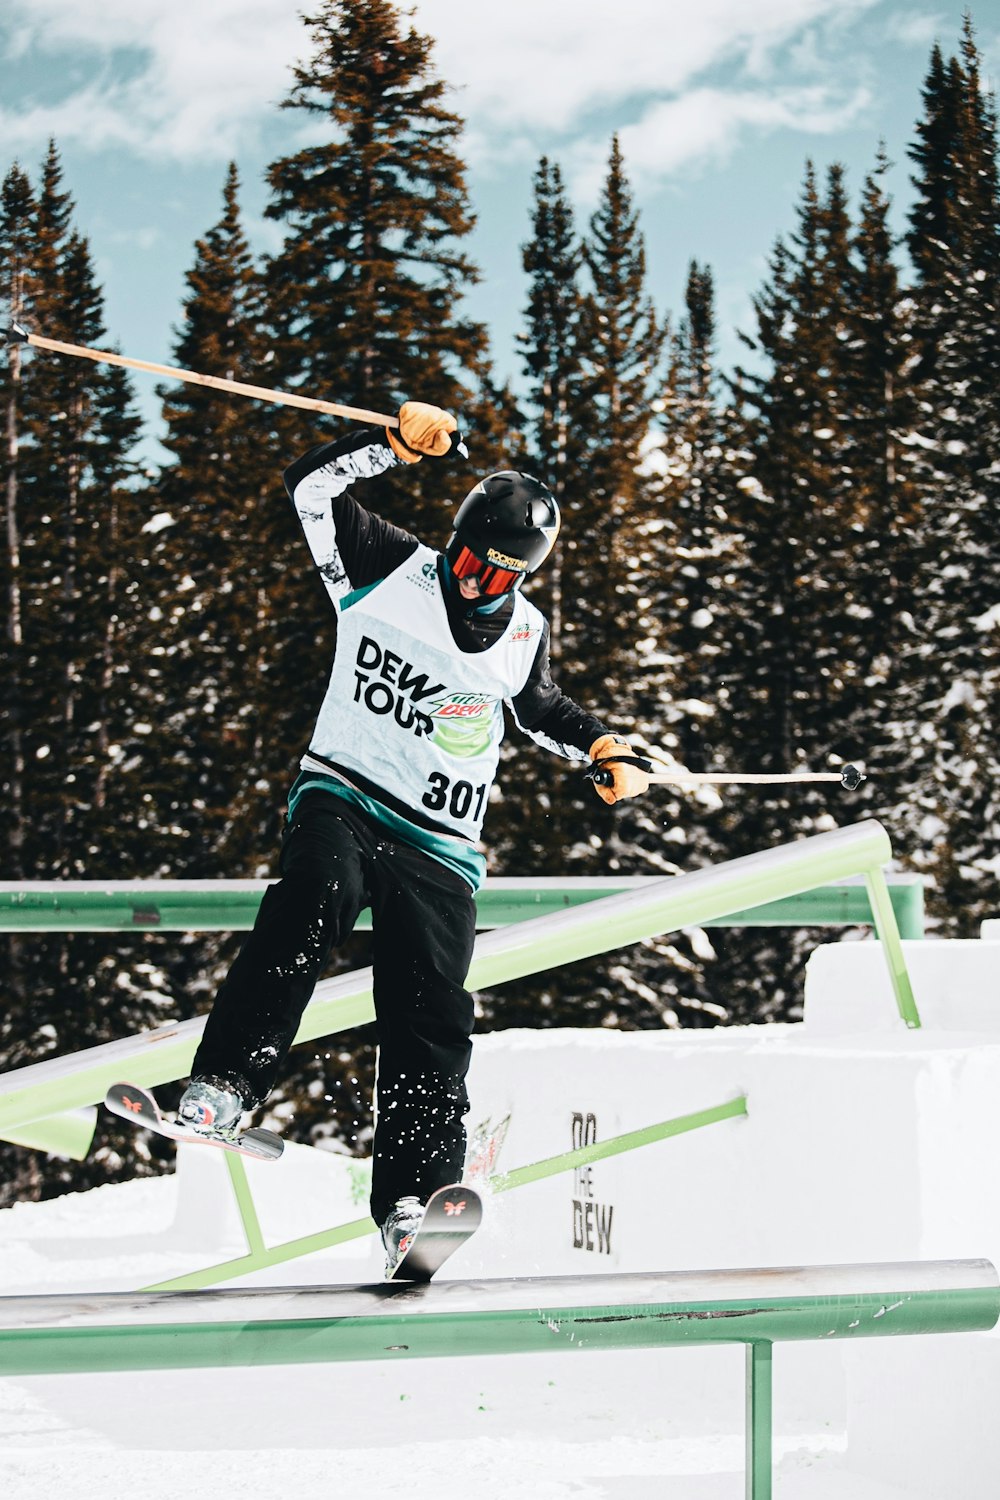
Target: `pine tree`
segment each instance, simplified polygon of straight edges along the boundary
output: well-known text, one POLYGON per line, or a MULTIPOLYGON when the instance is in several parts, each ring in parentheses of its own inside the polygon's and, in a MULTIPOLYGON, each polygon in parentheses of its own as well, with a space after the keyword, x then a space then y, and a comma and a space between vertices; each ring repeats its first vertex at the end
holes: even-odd
POLYGON ((586 478, 567 506, 564 564, 583 586, 576 591, 572 613, 567 610, 564 626, 567 683, 607 710, 627 709, 632 663, 625 645, 635 639, 634 599, 629 588, 630 512, 642 484, 639 469, 667 330, 660 325, 646 287, 645 244, 617 136, 612 142, 602 197, 591 220, 583 254, 591 285, 584 298, 577 344, 583 373, 573 419, 587 439, 583 461, 586 478))
MULTIPOLYGON (((131 539, 138 526, 138 509, 132 489, 137 472, 129 454, 141 431, 128 378, 118 369, 44 355, 32 357, 25 378, 22 473, 32 510, 26 540, 31 594, 28 611, 31 677, 36 692, 29 723, 35 747, 31 763, 32 798, 41 815, 32 819, 32 863, 39 876, 96 874, 92 859, 110 854, 95 810, 114 768, 109 746, 120 741, 131 706, 125 693, 112 694, 110 672, 127 670, 128 653, 113 614, 115 593, 125 572, 132 573, 131 539), (100 676, 92 670, 97 660, 104 661, 100 676)), ((88 242, 72 227, 73 201, 63 189, 61 162, 53 144, 43 165, 31 265, 30 323, 57 337, 86 345, 104 343, 103 296, 95 280, 88 242)))
MULTIPOLYGON (((517 336, 528 381, 527 398, 532 415, 530 426, 530 461, 561 504, 566 503, 567 477, 571 487, 579 481, 585 441, 570 413, 578 408, 581 377, 579 339, 582 299, 579 283, 582 253, 559 165, 541 157, 535 178, 531 239, 522 248, 522 264, 530 282, 524 333, 517 336)), ((562 537, 556 543, 540 581, 533 585, 533 597, 551 621, 551 659, 558 664, 562 646, 562 537)))
MULTIPOLYGON (((33 693, 25 707, 33 746, 31 781, 35 809, 29 839, 31 864, 51 875, 75 874, 73 823, 89 798, 90 765, 67 766, 67 757, 76 751, 79 726, 78 699, 90 651, 85 584, 93 565, 94 516, 88 510, 89 451, 94 431, 93 401, 105 378, 90 362, 35 355, 24 373, 23 447, 20 467, 25 501, 34 522, 25 537, 25 575, 32 603, 24 619, 33 693)), ((53 143, 43 164, 31 254, 30 321, 50 336, 85 345, 97 343, 103 331, 102 298, 94 280, 88 245, 72 228, 72 201, 63 188, 61 162, 53 143)))
MULTIPOLYGON (((908 152, 920 171, 913 181, 919 193, 908 215, 911 228, 906 243, 921 286, 934 287, 950 261, 953 246, 962 236, 959 181, 962 162, 958 145, 963 84, 961 65, 955 57, 946 64, 939 46, 934 46, 923 90, 924 117, 916 123, 916 140, 908 152)), ((922 361, 933 360, 934 340, 921 347, 922 361)))
MULTIPOLYGON (((116 749, 126 737, 129 702, 122 688, 120 642, 110 625, 112 579, 120 595, 128 550, 115 519, 125 510, 129 534, 135 530, 128 489, 133 473, 128 454, 139 429, 122 373, 44 355, 12 356, 8 368, 6 475, 11 684, 19 713, 20 761, 7 787, 10 819, 21 828, 17 854, 25 878, 120 874, 120 846, 128 841, 126 819, 113 851, 99 802, 112 778, 116 749)), ((59 154, 52 144, 43 165, 37 196, 19 167, 8 174, 5 190, 5 248, 12 303, 29 326, 73 342, 96 343, 104 336, 102 301, 85 239, 73 228, 73 204, 63 185, 59 154)), ((149 1024, 149 996, 133 1008, 112 1005, 101 981, 119 973, 115 942, 84 935, 42 943, 27 939, 16 945, 10 1006, 0 1039, 4 1068, 107 1039, 123 1026, 149 1024)), ((5 1198, 37 1194, 43 1188, 40 1165, 35 1154, 4 1148, 5 1198)), ((121 1157, 101 1147, 86 1168, 45 1165, 45 1189, 121 1171, 121 1157)))
MULTIPOLYGON (((581 248, 587 279, 575 332, 575 372, 567 386, 567 428, 573 435, 573 465, 565 480, 561 562, 565 581, 559 668, 560 682, 569 694, 612 723, 628 727, 634 716, 636 682, 637 598, 630 577, 641 477, 639 473, 666 331, 660 325, 646 287, 645 247, 619 143, 614 137, 603 192, 581 248)), ((617 813, 609 820, 589 787, 568 783, 562 793, 560 815, 573 836, 570 856, 584 869, 599 857, 602 868, 615 867, 617 813)))
MULTIPOLYGON (((567 693, 626 732, 634 722, 642 691, 636 645, 640 637, 639 594, 632 567, 644 513, 643 449, 652 421, 651 404, 660 379, 659 362, 666 339, 646 287, 645 245, 617 136, 612 141, 604 188, 581 249, 588 279, 578 319, 575 356, 580 372, 570 383, 569 425, 574 434, 574 472, 565 496, 562 549, 567 595, 563 612, 560 678, 567 693)), ((568 783, 562 794, 561 816, 572 833, 571 856, 582 872, 598 859, 602 870, 617 868, 623 850, 617 831, 622 809, 608 813, 588 785, 568 783)))
POLYGON ((989 713, 996 702, 1000 672, 1000 634, 995 605, 1000 593, 1000 556, 995 519, 1000 501, 1000 387, 1000 193, 998 189, 996 109, 982 88, 980 62, 971 20, 965 17, 960 57, 944 62, 937 47, 932 54, 924 92, 924 111, 910 155, 918 168, 907 243, 917 274, 914 335, 918 351, 918 417, 910 438, 924 519, 917 592, 916 649, 909 655, 900 736, 913 747, 913 833, 927 853, 919 862, 932 878, 931 908, 948 933, 970 933, 990 910, 1000 829, 995 792, 1000 767, 989 713))
MULTIPOLYGON (((821 198, 812 166, 808 166, 792 249, 779 242, 772 259, 770 283, 755 300, 758 328, 754 344, 769 366, 764 376, 741 373, 753 417, 750 428, 754 459, 751 482, 745 487, 741 528, 747 538, 747 582, 765 595, 747 610, 746 636, 739 648, 745 680, 743 706, 749 716, 745 728, 766 769, 793 770, 830 754, 844 754, 856 697, 854 661, 856 632, 852 599, 843 589, 853 570, 853 551, 861 520, 853 473, 856 445, 847 399, 850 372, 852 267, 846 204, 840 168, 831 168, 826 198, 821 198)), ((796 792, 798 814, 823 806, 824 797, 802 799, 796 792)))
POLYGON ((859 753, 874 774, 850 803, 858 816, 867 811, 887 822, 895 847, 904 855, 912 842, 908 800, 912 777, 909 737, 899 732, 898 705, 901 679, 913 641, 914 611, 917 606, 916 570, 921 520, 918 492, 911 478, 914 450, 910 440, 914 422, 912 305, 894 258, 895 241, 889 225, 890 200, 884 185, 891 165, 880 147, 875 167, 864 182, 857 226, 852 243, 847 376, 843 396, 846 425, 850 435, 850 481, 856 509, 849 570, 854 628, 853 664, 861 689, 854 719, 859 753))
MULTIPOLYGON (((153 587, 164 623, 157 626, 163 650, 157 688, 175 707, 162 753, 170 768, 168 822, 177 828, 181 843, 170 859, 189 876, 232 875, 257 867, 262 839, 275 840, 278 799, 262 764, 272 729, 263 712, 268 698, 261 690, 275 646, 274 594, 282 593, 272 554, 275 517, 287 520, 280 480, 281 459, 272 435, 270 413, 258 403, 197 385, 164 389, 165 445, 175 458, 159 477, 159 502, 172 524, 157 533, 152 543, 153 587)), ((263 287, 240 218, 238 169, 231 163, 224 186, 222 217, 196 245, 174 351, 178 365, 223 378, 262 384, 266 347, 261 325, 263 287)))
MULTIPOLYGON (((23 580, 20 463, 23 392, 22 346, 12 342, 3 374, 3 394, 5 418, 4 466, 5 540, 4 552, 5 620, 3 655, 4 702, 1 710, 5 748, 3 790, 7 814, 9 868, 13 879, 22 877, 26 813, 24 797, 25 767, 25 672, 23 580)), ((5 177, 0 200, 0 291, 15 323, 23 319, 30 288, 30 257, 34 235, 35 200, 28 176, 15 164, 5 177)), ((14 958, 21 945, 11 938, 11 953, 14 958)))
MULTIPOLYGON (((717 667, 726 635, 735 541, 728 519, 729 497, 739 460, 728 435, 729 415, 721 400, 716 369, 713 279, 709 268, 692 261, 685 291, 685 314, 670 337, 667 376, 654 408, 659 414, 657 446, 648 452, 646 481, 633 508, 631 583, 637 599, 634 730, 639 743, 667 750, 691 770, 704 770, 713 760, 713 744, 726 739, 724 681, 717 667)), ((624 993, 630 997, 629 1014, 648 1017, 646 1024, 705 1025, 725 1018, 728 1010, 713 980, 714 945, 705 932, 693 931, 652 940, 634 951, 614 974, 624 993)), ((721 804, 714 792, 683 793, 664 785, 621 808, 621 839, 631 870, 654 875, 695 869, 722 857, 715 826, 721 804)))
MULTIPOLYGON (((518 343, 526 378, 526 451, 522 457, 510 453, 503 465, 523 469, 537 476, 552 489, 562 507, 581 490, 583 438, 572 415, 580 374, 577 340, 581 299, 578 281, 582 255, 559 166, 542 157, 535 175, 530 239, 522 246, 522 261, 528 280, 528 297, 518 343)), ((564 867, 566 842, 573 837, 572 824, 565 817, 566 763, 529 743, 513 728, 503 747, 503 767, 495 794, 499 801, 486 828, 493 865, 498 872, 558 874, 564 867), (530 799, 504 793, 509 782, 515 789, 527 772, 533 790, 530 799)), ((526 585, 525 592, 550 621, 550 657, 557 680, 562 669, 562 561, 565 527, 542 570, 526 585)))
MULTIPOLYGON (((3 562, 5 620, 2 647, 2 678, 5 685, 0 713, 3 735, 2 797, 7 828, 6 855, 11 879, 24 878, 28 807, 26 799, 27 656, 24 633, 23 499, 21 484, 21 454, 24 390, 21 346, 12 342, 2 374, 5 435, 3 454, 4 482, 4 539, 3 562)), ((35 197, 28 176, 15 163, 5 177, 0 198, 0 291, 14 323, 23 320, 30 291, 30 261, 34 237, 35 197)), ((5 1054, 14 1034, 13 1018, 23 1014, 28 989, 23 938, 11 933, 3 940, 8 958, 8 1005, 0 1025, 0 1049, 5 1054)))
MULTIPOLYGON (((849 405, 853 273, 850 224, 841 168, 832 166, 822 195, 813 166, 808 164, 791 245, 779 239, 771 259, 769 280, 755 300, 757 331, 749 343, 763 361, 763 374, 741 370, 750 469, 737 491, 733 519, 743 539, 722 666, 726 676, 732 763, 774 772, 819 769, 853 757, 866 694, 856 664, 855 548, 864 524, 853 480, 857 449, 849 405)), ((801 942, 782 933, 741 935, 743 962, 727 934, 720 943, 720 979, 732 986, 734 1018, 790 1015, 800 987, 801 942), (759 995, 744 976, 757 970, 773 976, 767 996, 759 995)), ((795 835, 830 828, 840 812, 820 790, 802 787, 791 792, 730 799, 723 820, 730 855, 770 847, 795 835)))
MULTIPOLYGON (((25 871, 63 873, 68 788, 62 776, 63 720, 72 689, 64 629, 73 581, 72 559, 76 544, 73 516, 76 504, 74 476, 65 464, 78 428, 76 377, 51 359, 24 359, 18 469, 22 514, 24 518, 22 560, 25 659, 23 712, 26 735, 28 797, 35 811, 25 829, 25 871)), ((67 338, 63 289, 64 267, 70 241, 70 204, 61 184, 61 164, 52 142, 43 164, 29 252, 25 320, 55 336, 67 338)))
MULTIPOLYGON (((135 700, 131 666, 134 647, 139 638, 135 604, 148 560, 142 529, 144 500, 138 466, 131 454, 142 433, 129 378, 121 367, 107 367, 94 397, 96 427, 89 453, 94 491, 102 500, 100 519, 103 566, 96 579, 104 600, 103 625, 94 641, 100 645, 88 680, 93 701, 86 716, 94 736, 92 751, 96 768, 90 836, 85 849, 88 865, 102 850, 107 858, 106 831, 109 825, 134 832, 133 788, 121 774, 131 740, 133 750, 138 748, 133 730, 135 700)), ((117 840, 115 869, 126 869, 140 877, 148 873, 148 844, 144 838, 126 852, 117 840)))
MULTIPOLYGON (((638 473, 652 416, 650 402, 658 380, 657 362, 665 339, 646 290, 644 246, 618 141, 614 141, 604 191, 586 243, 578 245, 559 169, 543 159, 535 176, 531 239, 522 252, 530 290, 520 348, 529 379, 531 450, 545 479, 554 474, 563 511, 561 542, 561 625, 555 671, 562 688, 595 712, 628 731, 640 690, 636 677, 639 607, 632 552, 638 532, 644 481, 638 473)), ((591 787, 564 762, 544 762, 538 753, 512 742, 508 762, 521 761, 520 779, 531 776, 532 798, 528 805, 503 801, 503 868, 555 874, 677 868, 665 862, 661 836, 654 864, 619 836, 623 814, 598 802, 591 787)), ((613 954, 575 968, 556 987, 549 975, 508 987, 490 999, 487 1020, 502 1017, 503 1025, 580 1023, 659 1026, 670 1011, 670 981, 662 979, 671 954, 662 944, 650 961, 662 981, 652 988, 632 955, 613 954)), ((548 606, 544 573, 532 595, 548 606)))
MULTIPOLYGON (((486 329, 462 314, 461 297, 480 276, 461 246, 473 226, 459 144, 463 121, 446 107, 447 86, 434 72, 432 39, 415 31, 392 0, 324 0, 308 18, 312 56, 294 70, 294 84, 283 106, 314 118, 321 140, 273 163, 268 174, 272 194, 266 215, 284 225, 284 243, 267 268, 268 297, 274 334, 275 372, 285 383, 391 415, 405 398, 423 399, 455 412, 469 425, 473 468, 496 468, 495 443, 506 436, 494 405, 488 370, 486 329)), ((442 494, 461 499, 467 479, 457 462, 417 465, 369 491, 390 517, 434 541, 446 529, 442 494)), ((315 424, 293 419, 283 427, 287 445, 302 448, 318 438, 315 424)))
POLYGON ((643 632, 644 651, 659 651, 664 680, 640 713, 652 721, 647 731, 693 772, 708 768, 711 722, 717 712, 719 638, 725 635, 724 621, 732 539, 728 519, 728 492, 733 482, 730 467, 734 460, 716 370, 714 293, 711 269, 691 261, 685 294, 685 315, 671 339, 667 379, 657 405, 662 412, 662 443, 653 455, 659 478, 653 486, 647 539, 640 563, 642 591, 651 628, 643 632), (669 724, 664 721, 662 703, 676 700, 669 724))
POLYGON ((313 57, 294 70, 294 84, 283 107, 321 116, 339 137, 335 143, 308 147, 273 164, 268 174, 273 196, 267 215, 288 225, 285 243, 271 270, 275 312, 285 312, 282 360, 319 386, 349 392, 359 406, 401 396, 414 387, 455 389, 445 363, 478 358, 483 346, 482 330, 453 325, 454 303, 477 273, 455 244, 472 229, 462 167, 455 152, 462 121, 444 107, 445 84, 433 76, 431 39, 403 26, 402 12, 387 0, 360 6, 345 0, 328 0, 305 22, 310 29, 313 57))

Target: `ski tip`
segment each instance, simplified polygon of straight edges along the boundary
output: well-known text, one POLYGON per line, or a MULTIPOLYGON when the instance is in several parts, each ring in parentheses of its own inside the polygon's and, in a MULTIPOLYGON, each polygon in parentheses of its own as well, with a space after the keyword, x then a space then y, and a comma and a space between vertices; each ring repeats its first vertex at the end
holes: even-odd
POLYGON ((482 1210, 482 1197, 475 1187, 463 1184, 453 1184, 437 1189, 429 1198, 425 1207, 429 1209, 433 1206, 437 1212, 442 1212, 448 1217, 456 1217, 470 1209, 482 1210))
POLYGON ((144 1088, 125 1082, 118 1082, 109 1086, 104 1099, 105 1107, 124 1118, 139 1121, 157 1108, 154 1099, 144 1088))

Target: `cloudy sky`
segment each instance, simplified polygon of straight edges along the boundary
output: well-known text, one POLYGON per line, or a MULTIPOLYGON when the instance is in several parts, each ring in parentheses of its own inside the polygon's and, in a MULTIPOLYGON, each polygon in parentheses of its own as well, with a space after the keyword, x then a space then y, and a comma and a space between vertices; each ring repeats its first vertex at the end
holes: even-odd
MULTIPOLYGON (((455 88, 453 107, 466 118, 471 193, 479 221, 471 250, 485 276, 470 305, 491 326, 497 374, 518 378, 514 340, 525 295, 518 248, 527 236, 531 174, 543 152, 562 163, 583 227, 599 192, 612 131, 619 131, 646 233, 651 289, 661 309, 679 309, 690 258, 711 263, 717 279, 721 359, 738 358, 735 328, 751 329, 750 304, 774 237, 790 228, 805 161, 844 163, 856 193, 882 138, 895 165, 890 182, 900 229, 910 195, 907 156, 931 44, 957 51, 963 5, 946 0, 570 0, 415 0, 415 24, 436 38, 438 70, 455 88)), ((265 166, 303 137, 299 112, 279 111, 292 63, 306 54, 309 41, 295 0, 5 0, 0 21, 5 88, 0 108, 0 159, 19 162, 35 176, 49 136, 55 136, 106 295, 109 333, 126 354, 167 363, 193 243, 219 217, 223 177, 230 158, 239 164, 248 232, 260 250, 273 247, 276 227, 263 221, 265 166)), ((971 0, 989 84, 1000 81, 1000 14, 996 0, 971 0)), ((155 429, 156 403, 146 376, 136 384, 155 429)))

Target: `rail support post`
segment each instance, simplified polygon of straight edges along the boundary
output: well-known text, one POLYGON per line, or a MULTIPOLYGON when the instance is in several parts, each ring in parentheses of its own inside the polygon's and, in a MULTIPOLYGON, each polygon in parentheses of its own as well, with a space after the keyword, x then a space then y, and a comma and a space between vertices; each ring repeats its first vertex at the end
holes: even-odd
POLYGON ((746 1371, 746 1441, 745 1490, 746 1500, 772 1500, 772 1370, 773 1344, 768 1341, 755 1341, 747 1343, 745 1351, 746 1371))
POLYGON ((910 1029, 919 1029, 921 1023, 904 957, 899 930, 889 894, 884 872, 879 865, 866 870, 865 877, 877 937, 883 948, 900 1017, 910 1029))

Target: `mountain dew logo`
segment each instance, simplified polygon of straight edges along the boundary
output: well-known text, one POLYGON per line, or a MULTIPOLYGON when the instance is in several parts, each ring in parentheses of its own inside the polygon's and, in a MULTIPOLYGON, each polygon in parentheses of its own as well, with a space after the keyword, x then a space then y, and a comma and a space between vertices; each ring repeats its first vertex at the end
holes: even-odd
POLYGON ((454 693, 437 700, 427 708, 434 726, 433 740, 444 753, 460 758, 472 758, 485 752, 491 744, 493 719, 493 699, 484 694, 454 693))

